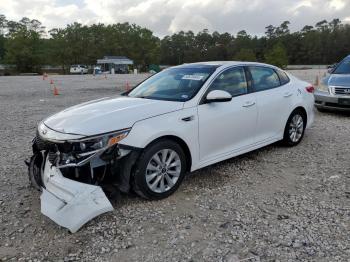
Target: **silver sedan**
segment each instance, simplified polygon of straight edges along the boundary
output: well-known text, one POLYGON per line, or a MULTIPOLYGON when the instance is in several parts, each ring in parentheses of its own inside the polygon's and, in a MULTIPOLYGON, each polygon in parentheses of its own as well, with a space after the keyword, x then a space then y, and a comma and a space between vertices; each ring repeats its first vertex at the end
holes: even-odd
POLYGON ((315 104, 316 108, 320 111, 333 110, 342 111, 346 111, 350 112, 350 55, 345 58, 339 63, 335 66, 329 70, 330 75, 321 80, 321 82, 314 94, 315 96, 315 104))

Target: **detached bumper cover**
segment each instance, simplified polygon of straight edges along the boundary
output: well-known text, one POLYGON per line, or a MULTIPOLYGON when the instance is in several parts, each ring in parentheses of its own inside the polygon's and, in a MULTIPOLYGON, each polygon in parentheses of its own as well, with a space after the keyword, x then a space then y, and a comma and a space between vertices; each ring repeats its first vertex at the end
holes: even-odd
POLYGON ((104 193, 101 187, 78 182, 64 177, 58 168, 52 166, 47 157, 42 178, 45 188, 42 189, 41 202, 41 212, 59 225, 69 229, 73 233, 77 231, 87 222, 93 218, 103 213, 113 210, 113 207, 104 193))

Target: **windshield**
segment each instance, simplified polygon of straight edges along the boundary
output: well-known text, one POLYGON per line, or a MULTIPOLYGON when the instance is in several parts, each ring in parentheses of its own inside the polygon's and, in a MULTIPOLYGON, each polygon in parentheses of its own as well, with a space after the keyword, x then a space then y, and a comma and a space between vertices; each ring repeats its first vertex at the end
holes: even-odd
POLYGON ((209 65, 200 65, 194 66, 186 66, 168 69, 156 74, 143 82, 127 95, 131 97, 137 97, 150 99, 174 101, 187 101, 196 95, 202 86, 212 73, 216 70, 217 66, 209 65))
POLYGON ((335 69, 332 73, 335 74, 350 74, 350 58, 346 58, 348 59, 343 60, 335 69))

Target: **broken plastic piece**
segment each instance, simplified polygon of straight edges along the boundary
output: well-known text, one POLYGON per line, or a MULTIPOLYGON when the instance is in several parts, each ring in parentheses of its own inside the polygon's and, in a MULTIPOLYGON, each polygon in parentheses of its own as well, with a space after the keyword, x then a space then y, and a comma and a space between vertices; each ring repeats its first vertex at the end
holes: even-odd
POLYGON ((103 213, 113 210, 113 207, 104 193, 101 187, 78 182, 64 177, 58 168, 54 167, 47 158, 46 161, 43 176, 44 187, 41 197, 41 212, 59 225, 68 228, 73 233, 77 231, 87 222, 93 218, 103 213))

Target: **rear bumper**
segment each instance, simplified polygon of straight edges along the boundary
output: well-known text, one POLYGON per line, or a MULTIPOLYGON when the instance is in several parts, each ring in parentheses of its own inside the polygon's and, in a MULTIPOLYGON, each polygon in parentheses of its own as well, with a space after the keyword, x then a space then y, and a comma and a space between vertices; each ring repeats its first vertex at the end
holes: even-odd
POLYGON ((93 218, 103 213, 113 210, 113 207, 104 193, 101 187, 78 182, 64 177, 59 169, 52 165, 47 157, 42 175, 43 185, 41 199, 41 212, 48 217, 61 226, 68 228, 73 233, 78 231, 80 227, 93 218))
POLYGON ((315 91, 314 95, 315 97, 315 106, 316 108, 332 110, 343 111, 350 112, 350 96, 336 96, 325 92, 315 91), (339 99, 346 101, 346 104, 342 103, 339 103, 339 99))

